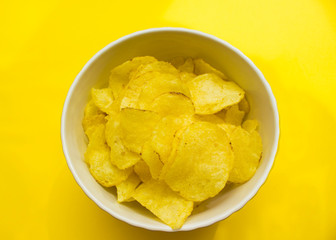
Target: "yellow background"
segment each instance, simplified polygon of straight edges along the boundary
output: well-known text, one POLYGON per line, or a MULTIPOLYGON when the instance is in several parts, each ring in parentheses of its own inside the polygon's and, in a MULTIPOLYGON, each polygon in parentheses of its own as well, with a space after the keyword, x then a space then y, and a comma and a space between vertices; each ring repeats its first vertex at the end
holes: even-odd
POLYGON ((336 84, 336 2, 332 0, 201 0, 83 1, 60 0, 56 1, 0 1, 0 109, 1 113, 0 122, 0 195, 0 239, 11 239, 191 239, 336 239, 336 84), (279 150, 274 166, 266 183, 259 192, 244 208, 227 219, 209 227, 190 232, 172 233, 152 232, 134 227, 115 219, 100 209, 84 194, 71 175, 62 152, 60 136, 60 121, 63 104, 70 85, 83 66, 95 53, 113 40, 138 30, 164 26, 172 26, 196 29, 222 38, 241 50, 261 69, 273 90, 280 110, 281 137, 279 150))

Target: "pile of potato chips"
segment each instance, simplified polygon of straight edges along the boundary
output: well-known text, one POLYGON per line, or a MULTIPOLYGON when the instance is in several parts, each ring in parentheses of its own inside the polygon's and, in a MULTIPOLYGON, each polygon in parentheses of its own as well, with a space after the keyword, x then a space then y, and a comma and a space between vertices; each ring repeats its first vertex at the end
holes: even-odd
POLYGON ((134 58, 114 68, 111 72, 108 88, 92 89, 92 98, 87 105, 84 112, 83 127, 89 140, 85 158, 93 177, 104 187, 116 186, 118 202, 138 201, 173 229, 180 228, 192 212, 194 205, 217 195, 225 186, 227 182, 242 183, 250 179, 256 171, 262 154, 262 144, 260 136, 257 131, 258 123, 254 120, 243 121, 249 109, 244 90, 220 72, 201 59, 195 59, 178 57, 173 59, 171 63, 159 61, 151 56, 134 58))

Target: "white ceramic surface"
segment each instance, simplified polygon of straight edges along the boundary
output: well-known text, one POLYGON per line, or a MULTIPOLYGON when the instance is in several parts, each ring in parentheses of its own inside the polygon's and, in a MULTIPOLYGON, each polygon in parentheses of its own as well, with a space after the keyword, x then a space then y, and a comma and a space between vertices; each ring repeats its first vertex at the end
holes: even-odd
POLYGON ((84 108, 89 98, 89 92, 92 87, 102 87, 107 85, 109 72, 115 66, 134 57, 148 55, 153 56, 161 60, 167 60, 175 56, 181 56, 200 57, 228 75, 228 77, 236 82, 246 91, 251 107, 249 118, 257 119, 260 123, 260 132, 263 142, 263 157, 255 175, 251 180, 237 187, 224 190, 217 196, 203 203, 188 219, 180 230, 184 231, 204 227, 226 218, 244 206, 257 192, 266 179, 272 166, 277 151, 279 135, 279 117, 276 102, 269 85, 262 74, 254 64, 244 55, 240 51, 224 41, 211 35, 197 31, 180 28, 157 28, 137 32, 121 38, 111 43, 96 54, 82 69, 74 81, 68 93, 64 106, 61 123, 61 135, 64 153, 69 167, 76 181, 87 195, 101 208, 115 217, 132 225, 152 230, 171 231, 171 228, 161 222, 149 212, 136 203, 121 204, 117 203, 115 191, 105 189, 96 182, 90 174, 87 166, 84 162, 83 158, 87 143, 81 124, 84 108))

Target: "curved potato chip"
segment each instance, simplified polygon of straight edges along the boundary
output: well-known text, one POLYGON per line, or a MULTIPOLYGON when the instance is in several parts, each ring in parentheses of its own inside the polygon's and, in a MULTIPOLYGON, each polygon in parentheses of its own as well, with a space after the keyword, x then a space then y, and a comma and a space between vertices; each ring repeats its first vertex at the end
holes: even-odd
POLYGON ((259 164, 262 152, 262 143, 261 138, 258 132, 254 131, 250 133, 239 126, 229 134, 230 141, 231 141, 234 154, 234 161, 233 168, 230 173, 229 180, 231 182, 237 183, 241 183, 245 182, 251 178, 254 174, 259 164))
POLYGON ((218 70, 214 68, 209 64, 207 63, 202 59, 198 58, 199 59, 194 59, 194 66, 195 70, 194 71, 197 75, 201 75, 207 73, 213 73, 220 77, 220 78, 224 79, 228 79, 226 75, 218 70))
POLYGON ((156 77, 149 80, 144 83, 141 87, 141 91, 139 95, 137 106, 138 108, 146 110, 150 108, 150 104, 151 105, 155 98, 165 93, 172 92, 181 93, 187 96, 190 96, 189 90, 185 84, 183 84, 178 76, 168 73, 159 73, 156 77))
POLYGON ((86 132, 89 127, 97 125, 106 123, 106 119, 105 118, 106 114, 100 110, 99 109, 94 103, 93 100, 90 100, 87 104, 84 111, 84 117, 82 121, 82 125, 85 132, 86 132))
POLYGON ((122 170, 119 169, 111 163, 110 158, 110 148, 106 145, 104 135, 105 131, 105 127, 102 123, 96 127, 96 128, 90 137, 90 141, 84 156, 85 156, 85 161, 89 163, 89 169, 92 175, 96 180, 98 182, 105 187, 109 187, 114 186, 118 184, 127 179, 128 175, 132 172, 132 169, 128 169, 122 170))
POLYGON ((156 152, 154 150, 152 146, 151 141, 148 141, 144 144, 141 155, 142 158, 148 166, 152 177, 155 179, 158 179, 160 175, 162 167, 163 167, 163 163, 161 162, 159 154, 156 152))
POLYGON ((243 119, 245 115, 245 112, 240 110, 239 109, 238 104, 235 104, 217 113, 216 115, 220 117, 224 120, 225 123, 235 125, 241 125, 243 119))
POLYGON ((259 124, 257 120, 246 120, 242 125, 243 128, 247 131, 251 133, 253 131, 257 129, 259 124))
POLYGON ((144 160, 141 160, 135 164, 134 167, 134 171, 140 179, 143 182, 147 182, 151 180, 152 178, 149 167, 148 166, 144 160))
POLYGON ((114 100, 113 94, 112 93, 112 89, 108 88, 98 89, 93 88, 92 87, 91 92, 92 99, 96 106, 102 111, 106 113, 108 113, 112 111, 112 104, 114 100))
POLYGON ((188 58, 183 64, 178 67, 178 70, 182 72, 184 72, 193 73, 194 71, 194 63, 192 59, 190 58, 188 58))
POLYGON ((141 184, 136 190, 133 196, 142 206, 146 207, 150 211, 173 229, 177 229, 181 227, 191 213, 193 209, 193 202, 184 199, 176 193, 171 190, 164 182, 153 180, 142 184, 141 184))
POLYGON ((238 106, 239 104, 239 108, 240 110, 245 112, 246 114, 249 113, 250 109, 249 104, 245 96, 239 103, 238 106))
POLYGON ((171 189, 177 192, 186 199, 193 201, 203 201, 218 194, 224 187, 228 179, 233 163, 233 154, 229 139, 225 131, 214 124, 206 122, 195 122, 187 127, 183 133, 176 149, 175 155, 169 168, 163 177, 165 181, 171 189))
POLYGON ((136 71, 135 71, 131 74, 131 78, 136 78, 146 73, 153 72, 163 73, 167 73, 175 75, 178 75, 179 73, 177 69, 171 64, 167 62, 161 61, 157 61, 152 63, 144 64, 139 66, 136 71))
POLYGON ((120 115, 120 124, 121 130, 122 140, 124 144, 129 150, 134 152, 140 154, 144 143, 150 139, 153 130, 156 124, 160 118, 158 114, 154 112, 142 110, 126 108, 121 110, 120 115))
POLYGON ((126 180, 117 185, 116 184, 117 192, 117 198, 118 202, 129 202, 134 200, 134 198, 132 196, 135 191, 136 188, 141 182, 138 176, 133 172, 132 172, 126 180))
POLYGON ((184 83, 188 83, 186 82, 190 81, 196 77, 197 76, 193 73, 185 72, 181 72, 180 75, 181 81, 184 83))
POLYGON ((176 68, 177 68, 182 65, 184 64, 185 60, 185 58, 181 56, 179 56, 172 58, 169 62, 176 68))
POLYGON ((129 61, 127 61, 120 65, 114 68, 111 72, 109 80, 109 88, 111 88, 114 98, 115 99, 117 98, 120 93, 125 87, 129 81, 129 77, 130 73, 138 68, 141 64, 145 64, 158 61, 153 57, 149 56, 146 56, 142 57, 136 57, 129 61))
POLYGON ((212 114, 217 112, 227 107, 235 104, 239 102, 244 96, 244 91, 237 85, 231 81, 225 81, 220 78, 214 74, 203 74, 186 83, 190 90, 191 98, 195 107, 195 112, 198 114, 212 114))
POLYGON ((193 117, 195 122, 196 121, 200 121, 209 122, 211 123, 220 125, 221 124, 225 124, 224 120, 216 115, 195 115, 193 117))
POLYGON ((174 138, 176 136, 176 132, 192 122, 192 117, 188 115, 184 115, 178 117, 170 115, 162 118, 157 124, 154 129, 152 135, 151 139, 153 150, 158 153, 162 162, 166 164, 168 161, 169 156, 171 152, 174 138))
POLYGON ((155 98, 150 107, 149 110, 156 112, 162 116, 172 115, 176 115, 176 116, 184 114, 188 114, 192 115, 194 112, 194 106, 192 102, 188 97, 181 93, 172 92, 168 92, 161 95, 155 98))
POLYGON ((121 137, 121 133, 119 115, 114 115, 116 116, 110 116, 108 121, 106 124, 106 128, 105 132, 106 140, 107 144, 110 146, 111 152, 111 162, 115 165, 120 169, 125 169, 130 167, 137 163, 140 159, 141 159, 139 155, 133 152, 126 148, 122 142, 121 137))

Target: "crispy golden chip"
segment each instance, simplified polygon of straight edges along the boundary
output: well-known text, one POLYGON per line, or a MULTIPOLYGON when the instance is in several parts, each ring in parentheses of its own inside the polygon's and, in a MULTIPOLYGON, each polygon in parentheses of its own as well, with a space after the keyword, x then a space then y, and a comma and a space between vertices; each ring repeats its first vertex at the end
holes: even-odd
POLYGON ((141 87, 141 92, 140 92, 137 104, 137 108, 146 110, 150 108, 151 105, 155 98, 165 93, 172 92, 181 93, 187 96, 190 96, 189 90, 185 84, 181 82, 180 77, 169 73, 159 73, 156 77, 149 80, 144 83, 141 87))
POLYGON ((163 167, 163 163, 161 162, 159 154, 156 152, 154 150, 152 146, 151 141, 148 141, 144 144, 141 155, 142 158, 148 166, 152 177, 155 179, 158 179, 160 175, 162 167, 163 167))
POLYGON ((106 125, 105 135, 107 144, 110 146, 111 150, 111 162, 115 165, 120 169, 125 169, 130 167, 137 163, 141 158, 140 158, 139 154, 132 152, 123 145, 121 138, 120 120, 118 114, 114 115, 110 115, 109 119, 106 125))
POLYGON ((153 72, 166 73, 168 74, 179 75, 179 71, 171 64, 167 62, 161 61, 157 61, 152 63, 144 64, 139 66, 136 71, 135 71, 129 76, 132 78, 136 78, 146 73, 153 72))
POLYGON ((199 59, 194 59, 194 66, 195 70, 194 71, 197 75, 201 75, 207 73, 213 73, 220 77, 220 78, 224 79, 228 79, 226 75, 218 70, 214 68, 209 64, 207 63, 202 59, 198 58, 199 59))
POLYGON ((133 196, 136 200, 173 229, 177 229, 182 227, 187 218, 191 213, 193 209, 193 202, 184 199, 176 193, 171 190, 164 182, 153 180, 149 181, 149 182, 141 184, 136 190, 133 196))
POLYGON ((245 96, 239 103, 239 108, 240 110, 245 112, 246 114, 249 113, 250 109, 249 103, 248 102, 245 96))
POLYGON ((233 164, 233 154, 229 139, 225 131, 220 128, 216 125, 208 122, 195 122, 187 127, 182 134, 176 150, 174 158, 171 163, 169 168, 163 177, 165 181, 173 190, 177 192, 186 199, 193 201, 202 201, 214 196, 220 192, 224 187, 226 183, 233 164))
POLYGON ((220 78, 214 74, 203 74, 186 83, 190 90, 191 98, 195 107, 195 112, 198 114, 212 114, 217 112, 227 107, 235 104, 239 102, 244 96, 244 91, 237 85, 231 81, 225 81, 220 78))
POLYGON ((84 131, 88 131, 87 130, 89 127, 97 125, 106 123, 106 119, 105 118, 106 114, 101 111, 94 103, 93 100, 90 100, 86 106, 84 112, 84 117, 82 121, 82 124, 84 131))
POLYGON ((195 73, 184 72, 180 72, 180 78, 183 83, 187 83, 188 82, 195 78, 197 75, 193 74, 195 73))
POLYGON ((96 180, 98 182, 102 185, 106 187, 110 187, 118 184, 127 179, 128 175, 132 172, 132 169, 128 169, 122 170, 119 169, 111 163, 110 158, 110 150, 106 144, 104 138, 105 128, 106 127, 102 124, 96 126, 95 130, 90 136, 90 141, 87 148, 85 155, 85 160, 89 163, 90 167, 89 168, 92 175, 96 180))
POLYGON ((190 115, 194 114, 194 106, 192 102, 188 97, 181 93, 172 92, 168 92, 161 95, 155 98, 150 107, 149 110, 153 111, 161 115, 161 116, 174 115, 190 114, 190 115))
POLYGON ((211 123, 220 125, 221 124, 225 124, 224 120, 216 115, 194 115, 193 117, 194 121, 200 121, 209 122, 211 123))
POLYGON ((259 160, 260 160, 262 152, 262 143, 260 135, 257 131, 253 131, 250 133, 239 126, 228 135, 232 144, 234 155, 234 163, 233 168, 230 173, 229 180, 231 182, 237 183, 241 183, 245 182, 251 178, 254 174, 259 164, 259 160))
POLYGON ((240 126, 245 115, 245 113, 246 112, 239 110, 238 104, 235 104, 223 110, 216 114, 218 116, 222 117, 225 123, 239 126, 239 124, 240 126))
POLYGON ((194 71, 194 63, 192 59, 190 58, 188 58, 183 64, 178 67, 178 70, 182 72, 184 72, 193 73, 194 71))
POLYGON ((142 74, 137 77, 131 77, 130 81, 126 87, 124 92, 122 93, 123 97, 121 100, 120 109, 126 108, 137 108, 138 106, 138 100, 143 86, 146 82, 151 80, 157 78, 162 75, 160 72, 149 72, 142 74))
POLYGON ((243 128, 250 133, 257 129, 259 124, 257 120, 246 120, 242 125, 243 128))
POLYGON ((121 110, 120 115, 120 123, 122 138, 123 142, 128 149, 136 153, 140 154, 144 143, 151 137, 153 129, 160 118, 158 114, 154 112, 150 111, 141 110, 126 108, 121 110))
POLYGON ((182 65, 184 64, 185 60, 185 58, 181 56, 179 56, 172 58, 169 62, 176 68, 177 68, 182 65))
POLYGON ((106 113, 110 113, 112 110, 112 104, 114 100, 113 94, 112 93, 112 89, 108 88, 98 89, 93 88, 92 87, 91 92, 92 99, 95 105, 102 111, 106 113))
POLYGON ((172 144, 177 131, 192 122, 192 117, 189 115, 185 115, 177 117, 171 115, 163 118, 158 122, 153 131, 151 139, 153 150, 159 154, 160 159, 163 163, 167 163, 170 154, 172 149, 172 144))
POLYGON ((134 171, 140 179, 143 182, 147 182, 151 180, 152 178, 149 167, 148 166, 144 160, 141 160, 135 164, 134 167, 134 171))
POLYGON ((118 202, 129 202, 134 200, 134 198, 132 196, 136 188, 141 182, 138 176, 133 172, 132 172, 126 180, 117 185, 116 184, 117 192, 117 198, 118 202))
POLYGON ((136 57, 129 61, 127 61, 120 65, 114 68, 111 72, 109 82, 109 89, 110 87, 113 93, 114 99, 116 99, 120 93, 125 87, 129 81, 129 76, 131 72, 135 70, 142 64, 146 64, 157 61, 154 57, 146 56, 142 57, 136 57))

